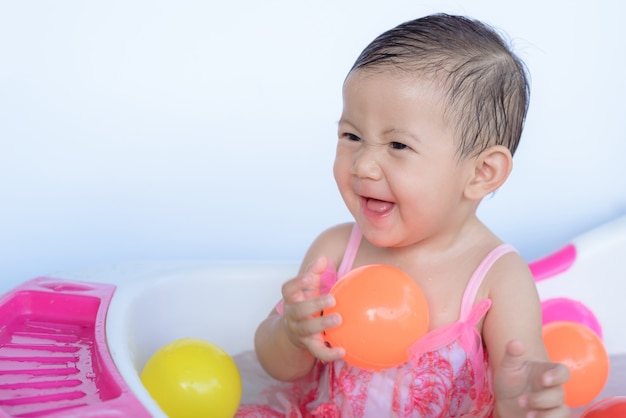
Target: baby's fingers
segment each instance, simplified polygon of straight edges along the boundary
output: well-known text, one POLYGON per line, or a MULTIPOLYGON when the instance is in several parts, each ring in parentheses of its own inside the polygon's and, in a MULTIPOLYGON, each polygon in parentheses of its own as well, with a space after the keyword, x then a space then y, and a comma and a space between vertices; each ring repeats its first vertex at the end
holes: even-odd
POLYGON ((304 276, 300 276, 293 279, 286 281, 282 286, 281 292, 285 303, 291 303, 300 302, 306 299, 307 296, 316 291, 316 284, 311 282, 309 278, 304 276))
POLYGON ((518 374, 524 372, 524 368, 526 364, 526 350, 523 344, 520 341, 515 340, 508 342, 505 348, 505 354, 499 367, 509 373, 513 373, 518 374))
POLYGON ((285 322, 289 333, 299 339, 304 339, 304 338, 321 334, 325 329, 337 326, 341 323, 341 318, 339 314, 333 314, 333 315, 310 317, 311 316, 301 319, 295 319, 289 315, 285 315, 285 322))
MULTIPOLYGON (((537 392, 533 392, 520 396, 519 401, 521 407, 524 407, 534 411, 544 411, 557 410, 564 405, 564 392, 561 386, 553 386, 537 392)), ((567 411, 567 408, 562 408, 566 411, 567 411)), ((554 416, 560 416, 559 414, 554 416)))
POLYGON ((333 296, 329 295, 324 295, 324 296, 303 300, 299 302, 289 303, 285 303, 283 307, 283 315, 293 321, 300 321, 320 316, 321 311, 329 307, 334 306, 335 300, 333 296))
POLYGON ((307 347, 312 354, 313 355, 320 360, 324 362, 329 362, 337 360, 345 356, 345 350, 340 347, 329 347, 325 344, 323 340, 319 340, 306 345, 307 347))
POLYGON ((569 378, 569 369, 564 365, 560 363, 548 362, 533 362, 531 365, 530 384, 533 392, 539 392, 554 387, 561 388, 563 384, 567 382, 569 378))
POLYGON ((563 406, 554 409, 544 410, 534 410, 526 414, 525 417, 530 418, 570 418, 573 416, 567 407, 563 406))
POLYGON ((320 279, 328 264, 327 258, 321 257, 311 264, 304 273, 293 279, 289 280, 283 284, 282 289, 283 300, 287 303, 299 302, 303 300, 318 297, 320 293, 320 279))
POLYGON ((317 358, 323 361, 328 362, 336 360, 343 357, 345 354, 345 350, 340 347, 330 347, 323 338, 323 331, 341 324, 341 316, 338 314, 333 314, 316 318, 306 322, 316 333, 303 338, 302 341, 308 350, 317 358), (321 331, 316 331, 321 328, 321 331))
POLYGON ((566 418, 570 417, 569 409, 565 406, 564 401, 565 394, 562 384, 566 382, 569 378, 569 369, 561 363, 539 362, 532 365, 533 370, 531 375, 533 391, 524 395, 519 398, 520 406, 528 408, 529 411, 533 411, 530 416, 537 418, 566 418))
POLYGON ((563 364, 559 363, 552 363, 550 367, 548 367, 541 377, 541 381, 543 385, 547 387, 552 386, 559 386, 564 384, 568 381, 570 377, 570 373, 568 367, 563 364))

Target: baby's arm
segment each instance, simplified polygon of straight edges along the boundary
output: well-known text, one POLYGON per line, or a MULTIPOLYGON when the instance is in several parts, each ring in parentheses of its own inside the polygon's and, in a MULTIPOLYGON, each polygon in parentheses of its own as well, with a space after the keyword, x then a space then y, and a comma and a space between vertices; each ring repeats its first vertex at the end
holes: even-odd
POLYGON ((275 310, 259 325, 255 334, 255 349, 261 365, 274 378, 285 381, 293 380, 306 376, 311 370, 317 360, 332 361, 342 357, 345 351, 340 348, 330 348, 325 345, 322 333, 325 329, 338 325, 341 319, 339 315, 319 316, 320 311, 333 305, 335 299, 329 295, 320 295, 320 279, 330 261, 325 257, 320 257, 324 253, 336 253, 344 245, 349 229, 345 226, 339 226, 324 232, 312 245, 305 258, 299 275, 285 283, 282 288, 283 302, 282 315, 275 310))
POLYGON ((562 386, 570 376, 568 370, 564 365, 550 362, 542 338, 541 306, 534 282, 527 265, 519 255, 512 253, 502 257, 492 268, 487 277, 488 292, 493 304, 485 319, 483 333, 494 375, 494 389, 496 400, 494 417, 570 417, 568 409, 564 404, 564 395, 562 386))
POLYGON ((284 302, 282 315, 274 310, 259 326, 255 335, 255 347, 257 355, 263 367, 270 375, 279 380, 293 380, 306 376, 311 370, 317 358, 327 362, 343 356, 343 350, 326 348, 321 332, 325 329, 337 325, 339 319, 337 315, 329 316, 318 316, 320 311, 334 304, 334 297, 327 295, 319 295, 320 278, 326 267, 327 259, 321 258, 314 262, 309 269, 299 276, 286 282, 282 289, 284 302))

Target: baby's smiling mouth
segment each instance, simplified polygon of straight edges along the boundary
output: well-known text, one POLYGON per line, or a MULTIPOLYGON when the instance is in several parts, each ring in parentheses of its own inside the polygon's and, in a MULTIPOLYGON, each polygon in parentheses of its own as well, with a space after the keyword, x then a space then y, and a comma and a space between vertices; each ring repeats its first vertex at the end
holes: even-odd
POLYGON ((389 212, 393 208, 394 204, 393 202, 375 199, 373 198, 363 197, 365 207, 367 211, 381 215, 389 212))

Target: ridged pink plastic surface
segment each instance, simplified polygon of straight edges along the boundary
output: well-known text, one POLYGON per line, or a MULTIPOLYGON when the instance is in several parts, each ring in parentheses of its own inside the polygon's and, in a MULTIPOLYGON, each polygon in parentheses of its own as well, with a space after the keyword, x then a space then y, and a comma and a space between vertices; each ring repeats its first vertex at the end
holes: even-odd
POLYGON ((114 285, 70 281, 51 278, 37 278, 26 282, 0 297, 0 417, 129 417, 138 418, 151 416, 129 389, 119 374, 108 351, 105 333, 106 314, 115 289, 114 285))

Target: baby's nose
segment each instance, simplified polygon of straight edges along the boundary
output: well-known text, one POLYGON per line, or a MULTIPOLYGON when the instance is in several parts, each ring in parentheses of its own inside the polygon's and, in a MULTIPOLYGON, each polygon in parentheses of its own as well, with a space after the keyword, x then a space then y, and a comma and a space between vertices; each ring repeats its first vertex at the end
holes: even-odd
POLYGON ((364 147, 355 157, 352 168, 352 173, 361 178, 367 178, 376 180, 380 178, 382 172, 379 159, 379 152, 375 148, 369 147, 364 147))

